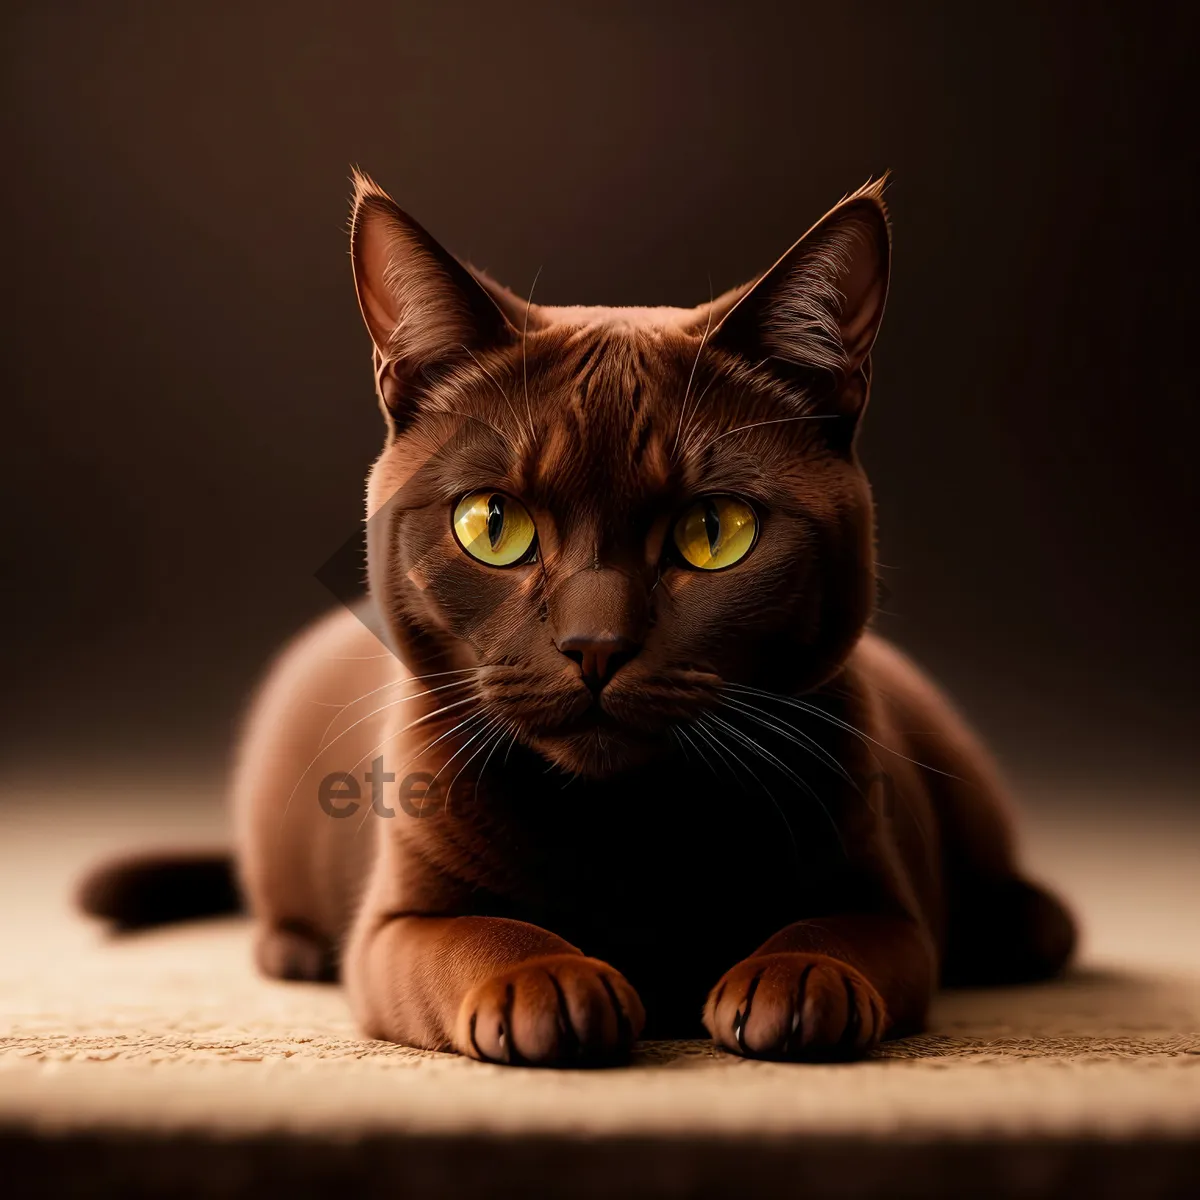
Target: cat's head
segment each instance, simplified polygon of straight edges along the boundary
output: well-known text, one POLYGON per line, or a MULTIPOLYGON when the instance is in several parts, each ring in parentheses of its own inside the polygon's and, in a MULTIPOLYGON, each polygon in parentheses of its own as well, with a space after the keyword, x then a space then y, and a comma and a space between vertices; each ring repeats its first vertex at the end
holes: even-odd
POLYGON ((369 179, 356 175, 351 254, 360 306, 373 342, 377 392, 387 421, 388 441, 367 482, 370 586, 400 653, 418 675, 463 670, 479 715, 570 772, 603 777, 664 751, 704 712, 718 730, 727 682, 796 693, 828 679, 846 659, 869 617, 875 586, 870 488, 855 454, 855 436, 870 388, 870 353, 885 305, 891 249, 881 183, 867 186, 841 202, 757 280, 696 309, 552 307, 527 302, 455 259, 369 179))

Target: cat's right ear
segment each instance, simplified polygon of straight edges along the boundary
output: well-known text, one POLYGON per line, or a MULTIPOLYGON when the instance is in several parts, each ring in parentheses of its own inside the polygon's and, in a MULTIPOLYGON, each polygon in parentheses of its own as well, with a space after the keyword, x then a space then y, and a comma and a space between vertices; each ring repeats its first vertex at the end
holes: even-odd
POLYGON ((697 311, 695 332, 720 347, 794 384, 809 401, 847 419, 843 426, 851 435, 866 402, 870 380, 870 353, 882 318, 888 290, 890 254, 890 225, 883 195, 887 177, 870 183, 840 202, 755 282, 736 289, 697 311))
POLYGON ((518 335, 491 291, 410 217, 368 176, 355 170, 351 228, 351 254, 355 286, 362 315, 373 342, 378 395, 392 431, 401 430, 412 420, 420 387, 429 370, 480 350, 509 343, 518 335))

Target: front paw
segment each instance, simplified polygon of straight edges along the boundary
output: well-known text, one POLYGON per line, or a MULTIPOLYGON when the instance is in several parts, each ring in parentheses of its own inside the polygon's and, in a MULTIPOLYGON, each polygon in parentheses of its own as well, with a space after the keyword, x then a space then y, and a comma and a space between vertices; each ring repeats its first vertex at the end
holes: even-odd
POLYGON ((823 1060, 857 1058, 876 1045, 883 1033, 887 1019, 884 1003, 875 987, 854 967, 826 955, 784 952, 747 958, 728 971, 707 999, 703 1022, 716 1042, 728 1050, 749 1057, 788 1060, 823 1060))
POLYGON ((465 997, 459 1010, 454 1039, 458 1051, 481 1060, 516 1065, 571 1066, 618 1061, 627 1057, 644 1024, 644 1011, 636 992, 618 972, 599 960, 573 955, 554 955, 534 959, 496 975, 475 986, 465 997))

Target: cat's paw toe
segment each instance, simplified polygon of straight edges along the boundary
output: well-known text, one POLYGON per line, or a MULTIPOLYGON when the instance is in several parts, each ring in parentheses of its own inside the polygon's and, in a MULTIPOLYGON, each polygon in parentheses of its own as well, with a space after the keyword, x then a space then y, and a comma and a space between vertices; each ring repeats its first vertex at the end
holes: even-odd
POLYGON ((875 987, 854 967, 825 955, 783 952, 748 958, 729 970, 709 996, 703 1021, 716 1042, 726 1049, 748 1057, 790 1060, 845 1059, 859 1057, 876 1045, 883 1034, 887 1019, 884 1003, 875 987))
POLYGON ((460 1052, 482 1060, 517 1065, 571 1066, 617 1061, 627 1057, 644 1024, 644 1011, 636 992, 620 974, 603 962, 576 955, 555 955, 532 960, 488 979, 471 990, 461 1004, 454 1039, 460 1052))

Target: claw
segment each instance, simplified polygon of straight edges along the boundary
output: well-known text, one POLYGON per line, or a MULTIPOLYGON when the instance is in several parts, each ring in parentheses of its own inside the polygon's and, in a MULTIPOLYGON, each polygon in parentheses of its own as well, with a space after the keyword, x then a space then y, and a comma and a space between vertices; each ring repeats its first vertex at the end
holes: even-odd
POLYGON ((858 1003, 857 994, 848 976, 843 978, 847 1002, 847 1017, 845 1029, 843 1033, 842 1042, 845 1047, 852 1048, 857 1045, 862 1027, 862 1018, 858 1003))
POLYGON ((790 1032, 784 1044, 783 1050, 784 1054, 789 1056, 795 1053, 797 1047, 793 1045, 797 1032, 801 1033, 799 1045, 803 1044, 802 1023, 809 977, 814 968, 814 964, 810 963, 802 971, 793 1005, 793 1014, 790 1032))
POLYGON ((607 994, 616 1016, 618 1029, 618 1040, 623 1045, 632 1044, 632 1027, 628 1017, 619 1001, 614 988, 607 974, 600 974, 600 980, 607 994))
POLYGON ((733 1023, 733 1030, 739 1047, 744 1054, 750 1053, 746 1046, 744 1038, 745 1029, 754 999, 761 977, 761 971, 753 977, 748 986, 743 1009, 739 1009, 735 1015, 733 1023))
POLYGON ((579 1056, 581 1049, 579 1038, 571 1021, 565 993, 558 979, 551 971, 547 970, 546 973, 556 994, 558 1010, 558 1019, 561 1041, 561 1051, 564 1057, 569 1056, 579 1056))

